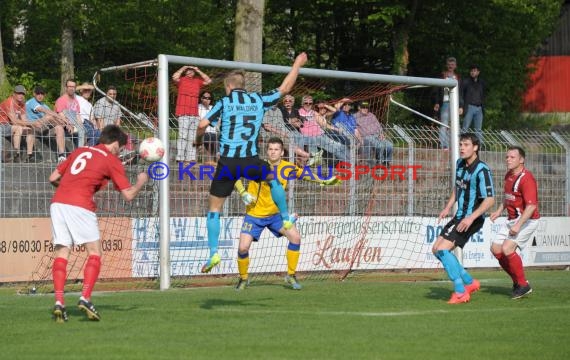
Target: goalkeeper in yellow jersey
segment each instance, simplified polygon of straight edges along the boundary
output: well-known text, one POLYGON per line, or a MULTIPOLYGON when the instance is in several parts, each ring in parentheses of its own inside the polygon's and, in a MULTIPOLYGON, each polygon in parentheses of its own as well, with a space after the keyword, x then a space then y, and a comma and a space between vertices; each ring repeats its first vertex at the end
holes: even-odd
MULTIPOLYGON (((294 214, 290 217, 293 223, 292 227, 285 230, 279 210, 272 199, 269 185, 264 182, 249 181, 247 192, 239 179, 235 185, 235 189, 239 192, 246 206, 246 212, 240 234, 237 262, 240 278, 235 290, 244 290, 248 285, 249 251, 252 241, 258 241, 264 229, 268 228, 276 237, 286 236, 289 242, 286 250, 287 266, 287 275, 284 280, 293 290, 299 290, 303 287, 298 283, 295 274, 299 258, 300 242, 300 234, 294 223, 298 215, 294 214)), ((330 185, 336 185, 342 181, 335 177, 325 180, 315 180, 303 173, 303 169, 298 167, 291 163, 282 159, 284 152, 283 141, 279 138, 274 137, 269 139, 267 149, 268 161, 279 182, 286 188, 288 179, 301 179, 318 182, 321 186, 330 185)))

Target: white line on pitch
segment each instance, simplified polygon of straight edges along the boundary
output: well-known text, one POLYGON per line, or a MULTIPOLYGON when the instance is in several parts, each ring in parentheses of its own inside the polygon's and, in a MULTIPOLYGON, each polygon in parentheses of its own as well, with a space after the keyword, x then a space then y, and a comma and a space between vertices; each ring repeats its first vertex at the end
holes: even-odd
MULTIPOLYGON (((416 316, 451 313, 484 312, 495 312, 539 310, 552 310, 569 309, 570 305, 562 305, 556 306, 534 307, 530 309, 526 307, 522 308, 511 307, 501 308, 473 309, 436 309, 420 311, 398 311, 376 312, 362 312, 340 311, 306 311, 284 310, 256 310, 246 309, 245 307, 233 308, 213 308, 207 311, 211 311, 243 313, 268 314, 290 314, 307 315, 330 316, 349 316, 374 317, 416 316)), ((462 307, 467 305, 458 305, 462 307)))

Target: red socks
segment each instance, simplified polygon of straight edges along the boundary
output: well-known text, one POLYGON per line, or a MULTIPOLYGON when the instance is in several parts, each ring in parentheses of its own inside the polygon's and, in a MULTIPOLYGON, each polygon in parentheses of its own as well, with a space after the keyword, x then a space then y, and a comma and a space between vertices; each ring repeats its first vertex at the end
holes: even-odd
POLYGON ((86 300, 90 300, 92 291, 97 280, 100 272, 101 264, 101 257, 96 255, 92 255, 88 257, 88 259, 84 271, 84 277, 83 284, 82 295, 86 300))
POLYGON ((508 256, 501 253, 497 254, 494 254, 502 268, 509 274, 513 282, 522 286, 526 285, 527 281, 524 274, 524 270, 522 260, 517 252, 514 252, 508 256))
POLYGON ((64 306, 64 290, 66 278, 66 269, 68 262, 68 260, 64 258, 59 257, 54 259, 52 270, 53 283, 54 285, 55 300, 60 302, 64 306))
POLYGON ((527 285, 527 281, 525 277, 524 270, 521 258, 517 252, 514 252, 506 257, 511 271, 511 276, 515 282, 519 285, 523 286, 527 285))

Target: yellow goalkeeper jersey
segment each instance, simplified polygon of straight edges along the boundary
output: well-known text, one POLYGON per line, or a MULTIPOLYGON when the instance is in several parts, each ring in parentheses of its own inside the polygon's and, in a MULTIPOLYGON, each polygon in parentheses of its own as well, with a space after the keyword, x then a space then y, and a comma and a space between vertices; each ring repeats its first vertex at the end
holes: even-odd
MULTIPOLYGON (((246 214, 256 217, 268 217, 279 213, 279 209, 273 201, 271 195, 269 184, 264 181, 259 182, 249 181, 247 191, 258 199, 254 202, 246 207, 246 214)), ((277 166, 276 174, 279 181, 286 190, 288 179, 295 178, 298 178, 304 170, 291 163, 282 159, 277 166)))

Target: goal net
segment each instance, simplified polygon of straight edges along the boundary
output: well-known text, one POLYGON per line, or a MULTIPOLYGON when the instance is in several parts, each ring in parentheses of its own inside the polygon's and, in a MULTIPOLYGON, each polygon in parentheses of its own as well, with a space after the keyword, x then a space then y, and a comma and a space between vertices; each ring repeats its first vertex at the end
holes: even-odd
MULTIPOLYGON (((286 129, 288 138, 285 159, 303 167, 309 174, 327 176, 334 174, 344 179, 340 186, 322 187, 313 182, 297 180, 288 182, 289 211, 301 215, 296 225, 301 235, 300 261, 297 269, 299 279, 342 278, 371 271, 423 269, 439 268, 438 263, 431 253, 431 246, 442 227, 435 222, 439 211, 449 195, 451 167, 449 153, 440 150, 439 128, 429 125, 408 125, 417 120, 415 115, 391 104, 391 97, 412 99, 417 107, 429 106, 431 87, 409 88, 415 83, 408 78, 400 83, 376 81, 373 75, 330 71, 302 72, 292 92, 295 109, 303 109, 299 115, 303 122, 322 106, 335 107, 344 97, 351 100, 350 114, 365 108, 376 117, 382 126, 381 145, 360 140, 349 131, 330 129, 317 137, 326 137, 327 141, 307 142, 297 147, 294 134, 301 133, 278 109, 269 110, 263 123, 286 129), (322 159, 311 167, 302 154, 321 152, 322 159)), ((159 213, 161 199, 160 180, 151 181, 133 202, 127 203, 110 187, 98 193, 97 200, 104 256, 98 288, 157 288, 161 274, 161 233, 169 236, 168 260, 170 287, 212 284, 231 284, 237 277, 237 249, 245 207, 236 192, 228 198, 221 214, 220 251, 222 262, 208 275, 201 274, 200 269, 209 256, 205 215, 208 210, 209 178, 200 175, 200 167, 217 161, 215 142, 198 152, 196 165, 184 172, 185 164, 177 162, 179 140, 193 141, 179 127, 175 113, 177 87, 170 81, 167 99, 159 99, 157 61, 101 69, 95 77, 98 99, 111 84, 117 88, 117 103, 122 109, 122 126, 130 135, 129 151, 135 150, 139 140, 159 134, 159 104, 168 104, 168 159, 161 160, 168 166, 169 229, 162 228, 159 213)), ((212 79, 212 83, 202 89, 212 96, 212 103, 224 96, 223 77, 234 67, 256 72, 245 88, 252 91, 269 91, 279 86, 285 74, 277 67, 258 65, 248 69, 247 64, 175 57, 168 65, 168 78, 183 64, 196 65, 212 79)), ((286 256, 287 238, 277 238, 266 230, 250 250, 250 282, 272 281, 287 270, 286 256)), ((52 253, 46 252, 38 261, 29 286, 50 290, 52 253)), ((84 248, 75 248, 68 268, 70 289, 79 289, 86 259, 84 248)), ((133 183, 138 172, 147 171, 148 165, 126 152, 125 165, 133 183)), ((267 125, 259 136, 258 150, 263 158, 269 137, 282 135, 271 131, 267 125)), ((322 113, 329 127, 333 113, 330 108, 322 113)), ((281 98, 279 107, 287 106, 281 98)))

